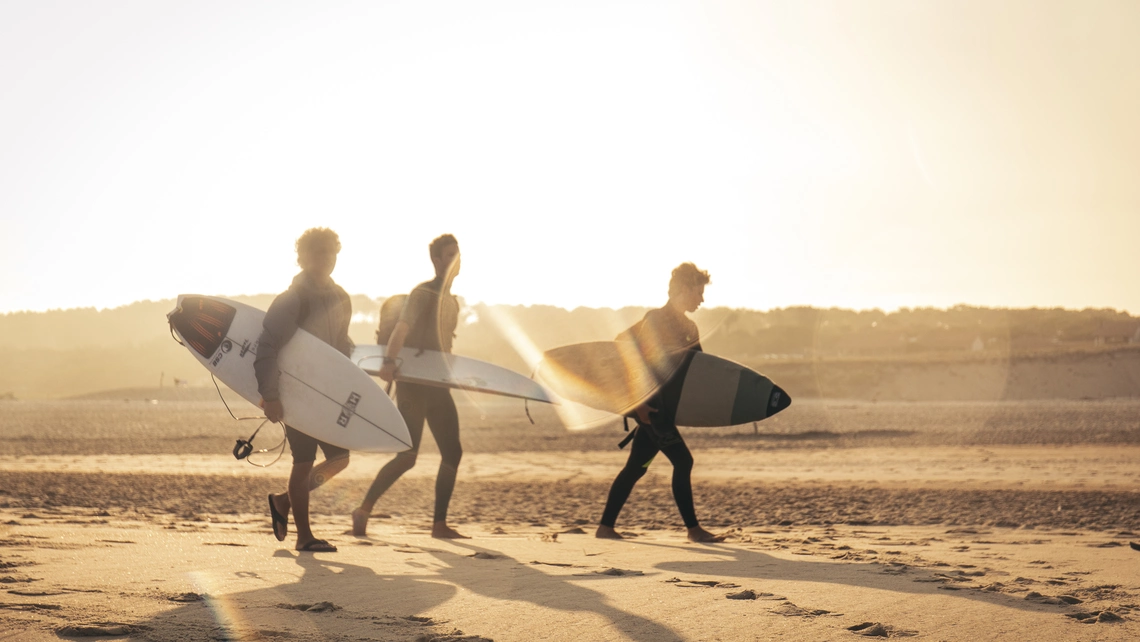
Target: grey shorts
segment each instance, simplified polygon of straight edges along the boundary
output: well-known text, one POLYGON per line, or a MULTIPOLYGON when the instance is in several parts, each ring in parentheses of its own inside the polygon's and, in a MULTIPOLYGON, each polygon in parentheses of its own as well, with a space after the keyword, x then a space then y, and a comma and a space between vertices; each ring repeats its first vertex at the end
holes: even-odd
POLYGON ((294 464, 303 463, 311 463, 315 460, 318 445, 324 454, 326 460, 334 460, 350 456, 348 450, 316 439, 286 424, 285 432, 292 454, 294 464))

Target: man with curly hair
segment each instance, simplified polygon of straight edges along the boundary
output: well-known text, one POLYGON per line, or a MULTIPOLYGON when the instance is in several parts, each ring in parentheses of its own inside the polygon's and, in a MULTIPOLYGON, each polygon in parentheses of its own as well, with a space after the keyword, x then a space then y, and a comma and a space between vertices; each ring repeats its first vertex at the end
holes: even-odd
MULTIPOLYGON (((294 279, 288 290, 276 297, 265 316, 254 365, 265 416, 272 422, 282 422, 286 411, 280 399, 278 383, 280 374, 277 364, 278 355, 300 327, 348 356, 354 347, 347 333, 352 313, 350 296, 331 278, 341 246, 338 235, 328 228, 312 228, 304 232, 296 241, 297 261, 302 270, 294 279)), ((335 552, 337 548, 325 540, 316 538, 311 531, 309 521, 309 494, 349 464, 349 451, 316 439, 286 424, 285 433, 292 452, 293 462, 287 492, 268 495, 273 531, 277 541, 284 541, 287 535, 288 515, 292 511, 297 533, 296 550, 312 552, 335 552), (320 465, 313 467, 318 446, 326 457, 320 465)))

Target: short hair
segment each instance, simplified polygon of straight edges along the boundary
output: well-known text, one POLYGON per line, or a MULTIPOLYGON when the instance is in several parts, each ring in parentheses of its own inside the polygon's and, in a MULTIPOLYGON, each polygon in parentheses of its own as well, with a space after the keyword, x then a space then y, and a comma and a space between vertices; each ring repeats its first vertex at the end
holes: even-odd
POLYGON ((669 287, 669 295, 670 297, 677 293, 681 288, 707 285, 710 281, 709 272, 698 269, 692 262, 686 262, 681 264, 672 271, 669 287))
POLYGON ((321 227, 307 229, 297 240, 295 246, 298 256, 323 247, 333 247, 338 254, 341 249, 341 245, 338 234, 334 231, 330 229, 321 227))
POLYGON ((458 245, 456 237, 449 233, 447 234, 443 234, 434 239, 429 245, 429 253, 432 259, 436 259, 442 257, 444 249, 451 244, 458 245))

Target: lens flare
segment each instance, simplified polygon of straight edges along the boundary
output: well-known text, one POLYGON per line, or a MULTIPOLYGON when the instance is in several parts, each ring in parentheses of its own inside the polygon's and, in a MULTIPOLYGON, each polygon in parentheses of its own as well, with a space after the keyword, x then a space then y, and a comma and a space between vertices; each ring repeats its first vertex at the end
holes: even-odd
POLYGON ((215 622, 225 635, 222 639, 241 639, 254 629, 243 618, 238 607, 225 595, 221 594, 208 574, 203 571, 193 571, 188 573, 191 582, 196 592, 201 595, 215 622))

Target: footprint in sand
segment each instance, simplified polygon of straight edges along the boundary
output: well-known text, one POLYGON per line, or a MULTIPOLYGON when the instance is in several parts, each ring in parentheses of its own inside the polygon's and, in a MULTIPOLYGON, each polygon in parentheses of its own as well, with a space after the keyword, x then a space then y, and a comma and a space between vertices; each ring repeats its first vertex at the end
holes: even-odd
POLYGON ((1049 596, 1046 596, 1035 591, 1031 591, 1025 595, 1024 599, 1042 604, 1055 605, 1064 604, 1065 602, 1058 598, 1049 596))
POLYGON ((53 610, 60 610, 62 605, 43 603, 6 603, 0 602, 0 610, 5 609, 9 610, 24 611, 53 610))
POLYGON ((1105 611, 1082 612, 1066 614, 1066 616, 1075 619, 1079 622, 1085 624, 1110 623, 1119 623, 1124 621, 1124 618, 1112 611, 1104 610, 1105 611))
POLYGON ((822 609, 807 609, 796 605, 790 602, 788 602, 770 610, 772 613, 788 617, 815 617, 823 615, 831 615, 838 616, 843 614, 838 614, 822 609))
POLYGON ((313 613, 335 611, 343 608, 327 601, 323 601, 312 604, 292 604, 280 603, 275 606, 278 608, 313 613))
POLYGON ((636 570, 628 570, 611 567, 603 570, 596 570, 586 574, 575 574, 577 576, 601 575, 618 577, 631 576, 640 576, 644 575, 644 572, 636 570))
POLYGON ((666 583, 672 583, 681 588, 739 588, 738 584, 713 580, 683 580, 675 577, 663 581, 666 583))
POLYGON ((909 637, 917 635, 917 631, 898 629, 890 625, 874 622, 864 622, 853 626, 847 627, 848 630, 865 637, 882 637, 886 638, 895 637, 909 637))
POLYGON ((9 589, 8 593, 21 596, 30 597, 37 597, 59 595, 64 594, 65 591, 32 590, 22 589, 9 589))
POLYGON ((726 599, 737 600, 753 600, 758 599, 759 595, 754 590, 749 589, 735 593, 726 594, 726 599))
POLYGON ((142 628, 120 623, 96 623, 98 624, 72 625, 65 626, 56 630, 57 634, 62 637, 87 637, 110 636, 123 636, 130 635, 136 630, 142 628))

